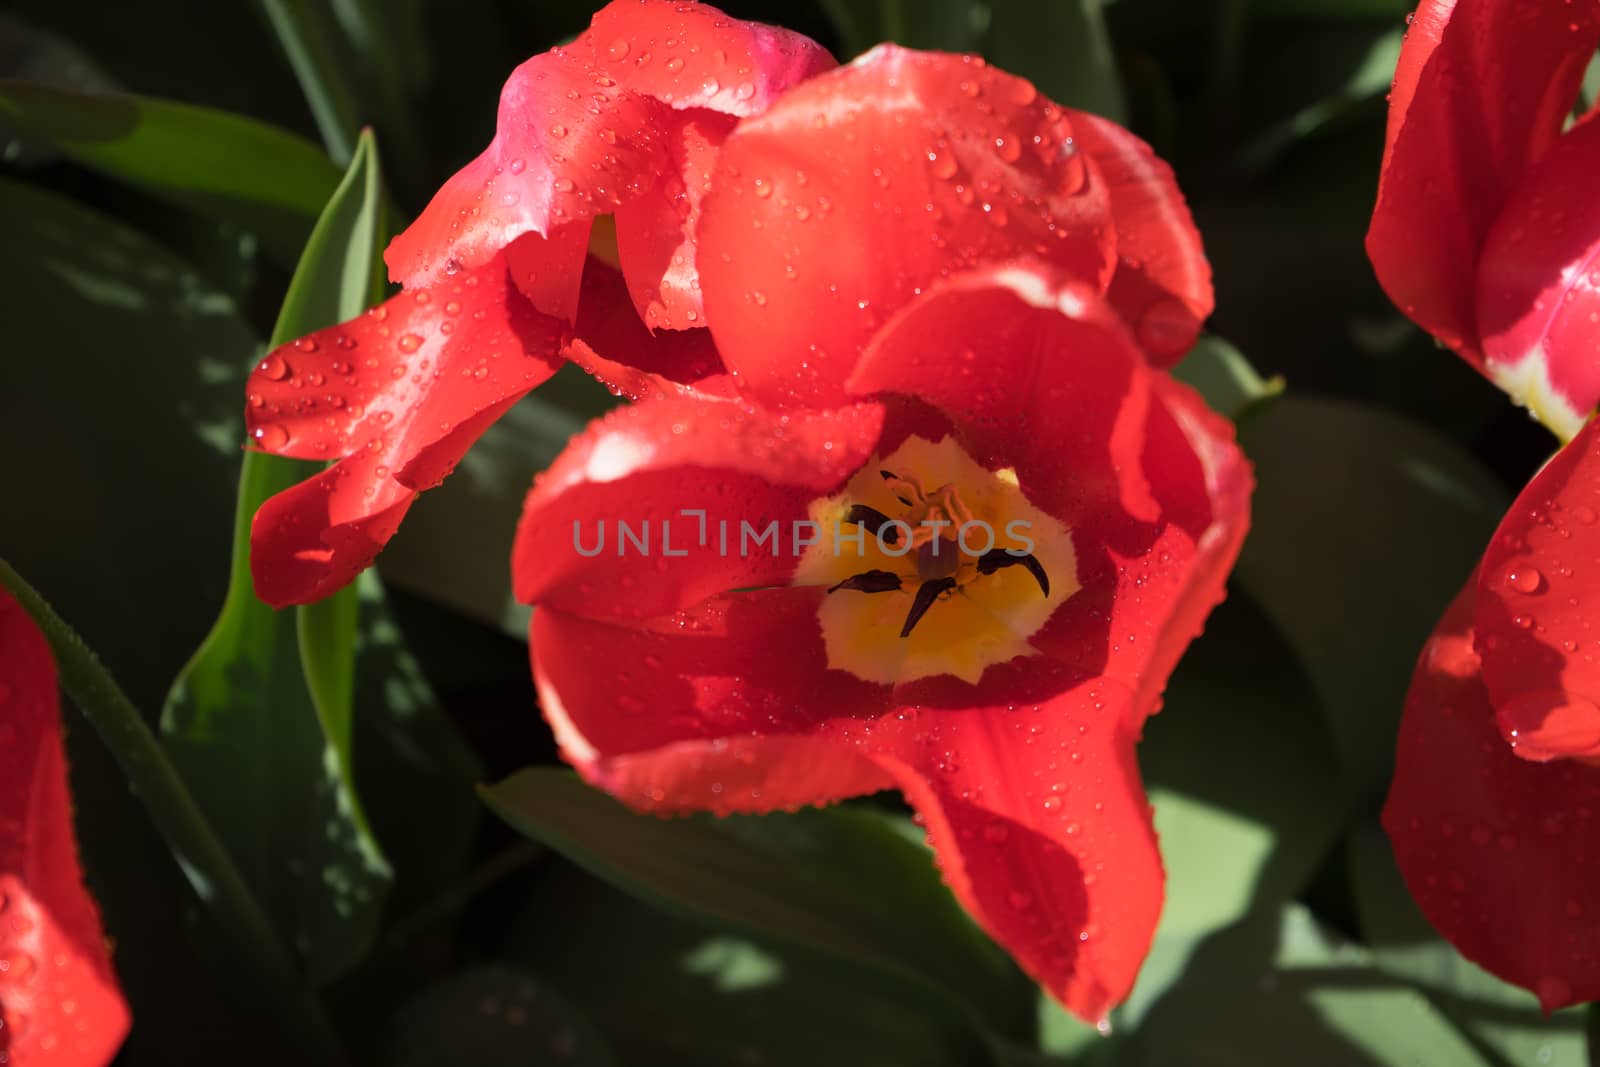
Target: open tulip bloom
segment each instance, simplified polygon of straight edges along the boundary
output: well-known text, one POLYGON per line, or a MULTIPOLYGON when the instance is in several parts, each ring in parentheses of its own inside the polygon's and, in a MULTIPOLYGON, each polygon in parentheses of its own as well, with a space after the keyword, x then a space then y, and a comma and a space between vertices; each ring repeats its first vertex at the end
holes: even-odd
POLYGON ((1547 1010, 1600 997, 1600 914, 1593 897, 1600 800, 1600 664, 1593 621, 1596 563, 1600 561, 1600 430, 1590 415, 1600 397, 1600 295, 1592 273, 1600 243, 1600 202, 1593 185, 1600 168, 1600 127, 1591 114, 1570 122, 1580 81, 1600 39, 1600 9, 1589 3, 1424 2, 1410 27, 1393 92, 1382 182, 1367 244, 1381 282, 1408 315, 1490 377, 1568 443, 1529 483, 1505 517, 1475 571, 1421 656, 1408 700, 1385 822, 1409 887, 1433 923, 1473 961, 1536 994, 1547 1010))
POLYGON ((271 352, 251 378, 248 416, 255 446, 283 455, 344 460, 265 505, 255 518, 252 560, 258 594, 273 604, 311 601, 350 581, 391 536, 416 492, 439 482, 486 426, 569 358, 640 402, 601 420, 571 444, 529 495, 515 550, 515 592, 536 608, 530 642, 541 702, 566 757, 592 782, 641 810, 761 812, 899 788, 923 817, 946 878, 972 915, 1065 1005, 1094 1022, 1128 993, 1156 926, 1163 876, 1133 748, 1174 664, 1217 601, 1246 529, 1250 477, 1227 424, 1160 369, 1186 352, 1211 304, 1209 268, 1169 169, 1115 124, 1051 104, 1029 84, 972 58, 881 47, 840 69, 811 41, 693 4, 631 1, 609 5, 576 42, 527 61, 504 88, 494 144, 448 182, 387 255, 407 291, 361 317, 271 352), (591 234, 610 215, 615 248, 591 234))

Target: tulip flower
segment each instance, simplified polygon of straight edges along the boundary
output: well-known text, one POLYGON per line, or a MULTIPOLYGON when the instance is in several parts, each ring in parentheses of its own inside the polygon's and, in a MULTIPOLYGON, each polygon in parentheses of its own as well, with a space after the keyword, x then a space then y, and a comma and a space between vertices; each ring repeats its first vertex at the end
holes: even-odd
MULTIPOLYGON (((1134 748, 1172 667, 1217 601, 1246 529, 1251 478, 1227 423, 1147 360, 1127 325, 1095 286, 1034 260, 951 275, 886 318, 835 391, 851 399, 835 407, 778 408, 740 397, 660 396, 614 412, 575 439, 529 494, 514 553, 515 592, 535 607, 530 640, 538 694, 564 755, 591 782, 642 811, 764 812, 898 788, 918 811, 948 882, 971 915, 1049 991, 1080 1016, 1096 1022, 1129 991, 1153 933, 1162 898, 1162 870, 1134 748)), ((756 354, 724 348, 733 367, 756 354)))
POLYGON ((391 244, 385 259, 406 291, 366 315, 276 349, 250 377, 247 425, 252 447, 279 455, 341 462, 273 499, 257 513, 251 539, 256 592, 272 605, 315 601, 346 584, 383 549, 418 492, 438 483, 497 416, 570 359, 627 395, 743 393, 777 404, 831 404, 865 337, 906 299, 952 272, 1023 257, 1039 258, 1087 281, 1127 318, 1152 360, 1168 365, 1186 352, 1212 305, 1209 268, 1169 170, 1139 139, 1103 119, 1051 105, 1030 84, 965 57, 922 54, 885 46, 840 69, 818 45, 794 33, 730 19, 709 6, 665 0, 617 0, 573 43, 527 60, 503 88, 494 142, 441 188, 421 217, 391 244), (781 312, 804 292, 808 319, 781 312), (593 238, 621 275, 585 252, 593 238))
POLYGON ((721 369, 707 362, 709 346, 663 339, 615 352, 603 350, 617 327, 583 328, 636 312, 648 327, 701 333, 694 230, 710 164, 737 119, 760 111, 796 82, 835 64, 819 45, 788 31, 730 19, 712 8, 693 3, 620 0, 597 13, 590 28, 572 43, 531 58, 513 72, 502 93, 495 139, 485 152, 448 181, 417 220, 390 245, 385 259, 404 292, 353 321, 314 333, 269 353, 248 381, 247 429, 252 447, 277 455, 341 462, 267 502, 252 529, 252 567, 258 596, 275 605, 316 601, 354 580, 392 536, 418 492, 438 484, 491 422, 553 373, 573 343, 666 379, 691 382, 721 369), (583 286, 591 228, 601 215, 612 217, 626 289, 602 277, 583 286))
POLYGON ((1583 72, 1600 40, 1600 8, 1583 2, 1424 2, 1411 23, 1393 90, 1384 165, 1367 248, 1386 289, 1407 314, 1508 391, 1569 444, 1533 478, 1501 523, 1479 566, 1424 651, 1408 698, 1385 822, 1406 882, 1433 924, 1471 960, 1536 994, 1547 1011, 1600 996, 1600 923, 1588 894, 1598 834, 1590 824, 1600 789, 1600 672, 1589 613, 1600 542, 1600 459, 1591 412, 1600 396, 1600 303, 1590 272, 1600 247, 1600 207, 1591 189, 1600 158, 1600 136, 1590 117, 1569 124, 1583 72))
POLYGON ((129 1012, 118 985, 97 908, 84 886, 73 829, 54 663, 44 637, 11 594, 0 588, 0 1061, 15 1067, 100 1067, 111 1062, 129 1029, 129 1012))

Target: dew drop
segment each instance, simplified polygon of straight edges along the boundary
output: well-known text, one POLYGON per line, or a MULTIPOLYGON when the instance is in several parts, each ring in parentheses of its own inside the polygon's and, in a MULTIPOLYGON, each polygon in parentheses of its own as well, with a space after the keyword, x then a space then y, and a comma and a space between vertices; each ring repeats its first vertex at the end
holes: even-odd
POLYGON ((526 166, 525 160, 519 158, 512 160, 508 166, 509 172, 513 175, 518 175, 522 173, 526 166))
POLYGON ((405 333, 397 340, 397 346, 401 352, 408 353, 413 353, 417 351, 423 342, 423 338, 419 335, 414 333, 405 333))
POLYGON ((630 49, 629 43, 626 39, 618 38, 610 43, 607 53, 609 58, 614 61, 619 61, 625 59, 629 53, 630 49))
POLYGON ((268 423, 255 427, 252 436, 255 443, 260 449, 269 452, 276 452, 288 444, 290 436, 286 429, 275 423, 268 423))
POLYGON ((282 380, 288 375, 289 371, 286 361, 276 354, 270 354, 257 366, 257 372, 269 380, 278 381, 282 380))
POLYGON ((666 61, 665 66, 668 71, 675 74, 681 71, 684 66, 684 62, 682 58, 677 56, 673 56, 666 61))
POLYGON ((1515 566, 1507 571, 1504 578, 1505 584, 1510 588, 1520 593, 1531 594, 1539 591, 1543 583, 1543 575, 1536 567, 1522 565, 1515 566))
POLYGON ((1139 318, 1136 332, 1139 342, 1153 354, 1169 355, 1183 350, 1192 342, 1198 324, 1192 312, 1176 298, 1161 298, 1148 307, 1139 318))

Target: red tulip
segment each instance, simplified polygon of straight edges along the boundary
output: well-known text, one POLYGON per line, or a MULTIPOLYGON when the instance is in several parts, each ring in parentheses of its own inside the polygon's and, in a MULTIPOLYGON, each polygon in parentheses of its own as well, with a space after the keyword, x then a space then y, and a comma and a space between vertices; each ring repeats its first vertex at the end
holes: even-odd
POLYGON ((0 1061, 16 1067, 99 1067, 112 1061, 131 1022, 111 962, 97 909, 84 886, 73 830, 54 664, 44 637, 11 594, 0 588, 0 1061))
POLYGON ((1170 170, 1138 139, 1106 121, 1051 105, 1029 84, 968 57, 921 54, 886 46, 841 69, 813 42, 779 29, 731 20, 705 5, 664 0, 617 0, 572 44, 532 58, 513 73, 502 94, 495 141, 451 180, 387 253, 391 275, 409 288, 374 313, 272 352, 250 380, 249 430, 255 447, 277 454, 344 461, 263 507, 252 531, 256 591, 273 605, 317 600, 345 584, 383 548, 418 491, 437 483, 492 420, 569 358, 628 395, 729 394, 733 386, 773 404, 839 404, 848 371, 887 316, 921 290, 956 272, 1026 256, 1052 263, 1107 295, 1155 361, 1170 364, 1186 351, 1212 304, 1209 269, 1170 170), (593 222, 611 216, 621 278, 584 256, 593 222))
POLYGON ((1600 248, 1600 204, 1592 194, 1592 176, 1600 166, 1600 128, 1587 117, 1567 129, 1584 71, 1600 40, 1600 6, 1589 0, 1427 0, 1412 18, 1394 82, 1378 199, 1366 245, 1384 289, 1410 317, 1485 373, 1565 439, 1575 434, 1600 397, 1600 293, 1591 272, 1600 248))
MULTIPOLYGON (((1036 259, 933 279, 867 334, 864 315, 840 318, 829 279, 854 270, 875 296, 898 293, 916 255, 866 257, 817 247, 795 265, 796 282, 772 281, 773 333, 722 347, 730 367, 756 369, 772 402, 791 397, 794 380, 838 404, 808 409, 705 396, 659 396, 607 415, 574 441, 529 494, 513 557, 516 594, 535 606, 530 643, 540 699, 565 756, 588 780, 642 811, 761 812, 899 788, 918 811, 948 881, 966 908, 1045 988, 1083 1018, 1098 1020, 1129 991, 1152 936, 1162 899, 1162 871, 1134 747, 1175 662, 1217 601, 1247 526, 1251 477, 1228 423, 1148 361, 1098 284, 1036 259), (796 342, 803 322, 827 331, 836 352, 816 375, 785 379, 761 355, 796 342)), ((855 174, 816 168, 817 193, 798 191, 775 163, 757 174, 796 208, 838 189, 837 213, 873 213, 872 194, 849 196, 855 174)), ((905 80, 902 91, 964 95, 957 84, 905 80)), ((707 273, 706 302, 720 340, 719 297, 707 273)), ((874 61, 903 69, 925 60, 887 52, 874 61)), ((875 145, 895 126, 892 114, 860 140, 875 145)), ((1019 215, 1039 209, 1029 195, 1005 202, 1019 215)), ((762 231, 782 246, 791 238, 775 224, 762 231)), ((923 215, 916 202, 903 208, 908 227, 923 215)))
POLYGON ((1600 6, 1591 2, 1464 0, 1425 3, 1412 21, 1394 88, 1383 174, 1367 246, 1386 290, 1411 317, 1486 373, 1570 443, 1535 477, 1503 520, 1478 569, 1423 653, 1406 706, 1395 777, 1383 818, 1408 885, 1434 925, 1469 958, 1537 995, 1547 1010, 1600 997, 1600 927, 1585 888, 1593 882, 1595 829, 1587 827, 1600 787, 1600 671, 1589 611, 1600 585, 1591 567, 1600 556, 1600 462, 1595 421, 1584 422, 1600 395, 1600 300, 1591 270, 1600 251, 1600 206, 1591 190, 1600 155, 1596 124, 1586 118, 1564 130, 1584 70, 1600 38, 1600 6))
MULTIPOLYGON (((785 30, 728 19, 710 6, 666 0, 618 1, 597 14, 590 28, 573 43, 532 58, 514 71, 502 93, 496 137, 486 151, 447 182, 418 220, 392 243, 386 255, 392 278, 408 289, 362 317, 284 345, 267 356, 250 378, 247 426, 253 447, 274 454, 342 462, 264 505, 252 528, 252 567, 258 595, 274 605, 315 601, 346 585, 382 551, 418 492, 438 484, 495 418, 552 374, 574 339, 595 339, 582 326, 630 313, 631 302, 651 327, 688 328, 701 318, 693 227, 716 149, 738 118, 761 110, 792 84, 835 64, 819 45, 785 30), (604 282, 581 289, 591 226, 601 214, 614 214, 627 294, 604 282)), ((640 350, 599 351, 675 381, 693 381, 719 370, 709 344, 649 343, 640 350)))

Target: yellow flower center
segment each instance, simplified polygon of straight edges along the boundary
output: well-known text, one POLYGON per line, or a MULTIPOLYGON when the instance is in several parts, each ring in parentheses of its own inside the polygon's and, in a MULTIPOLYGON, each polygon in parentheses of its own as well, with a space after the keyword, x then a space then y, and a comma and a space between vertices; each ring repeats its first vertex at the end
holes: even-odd
POLYGON ((1061 603, 1077 592, 1076 558, 1068 528, 1026 501, 1013 470, 987 471, 948 436, 937 442, 912 436, 891 454, 866 465, 838 495, 814 502, 810 517, 819 527, 817 542, 809 546, 797 569, 796 585, 825 585, 830 591, 818 611, 830 666, 874 682, 895 684, 946 673, 976 684, 987 667, 1034 653, 1029 641, 1061 603))

